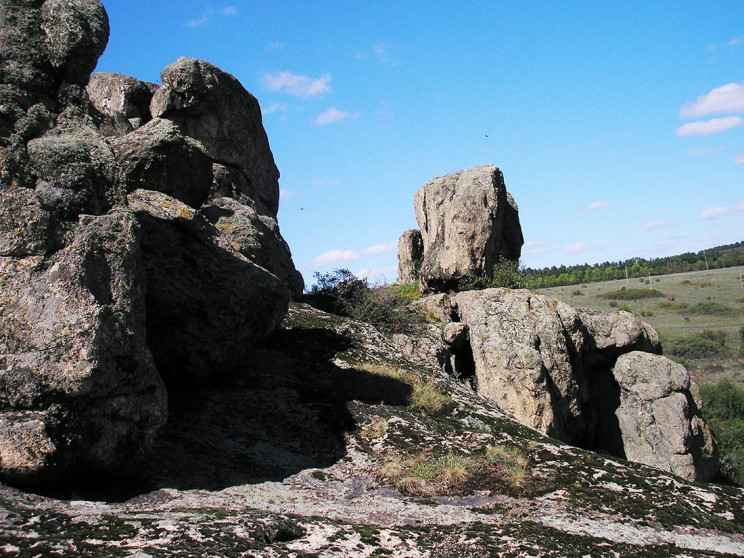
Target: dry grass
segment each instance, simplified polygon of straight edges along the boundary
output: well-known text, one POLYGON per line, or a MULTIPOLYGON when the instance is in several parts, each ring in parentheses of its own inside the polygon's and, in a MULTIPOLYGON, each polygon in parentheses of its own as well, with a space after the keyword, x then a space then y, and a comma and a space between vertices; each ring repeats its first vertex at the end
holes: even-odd
POLYGON ((523 450, 512 447, 487 447, 483 454, 475 455, 465 455, 454 452, 450 452, 437 458, 423 452, 401 456, 390 456, 378 470, 377 477, 381 482, 389 483, 404 494, 415 496, 429 496, 450 494, 464 488, 470 481, 480 479, 497 479, 513 488, 520 488, 527 482, 529 458, 523 450))
POLYGON ((360 434, 363 438, 372 440, 384 437, 388 428, 388 421, 381 417, 375 417, 372 422, 361 430, 360 434))
POLYGON ((431 382, 413 373, 394 366, 368 363, 360 363, 354 366, 360 370, 374 374, 395 379, 410 385, 412 389, 409 404, 411 408, 432 416, 436 416, 447 412, 452 404, 452 398, 444 393, 431 382))

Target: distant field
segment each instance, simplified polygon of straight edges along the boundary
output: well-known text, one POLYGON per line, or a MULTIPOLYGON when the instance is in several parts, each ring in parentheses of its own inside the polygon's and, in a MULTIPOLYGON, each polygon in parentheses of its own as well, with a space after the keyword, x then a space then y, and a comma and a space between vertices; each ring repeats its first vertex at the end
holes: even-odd
POLYGON ((744 384, 744 361, 739 353, 741 347, 740 330, 744 324, 744 291, 739 277, 744 271, 744 267, 728 268, 651 277, 651 288, 664 296, 634 300, 609 299, 602 296, 611 291, 649 288, 648 278, 613 281, 540 289, 540 293, 576 306, 611 311, 621 308, 628 309, 657 330, 665 346, 676 341, 707 330, 722 330, 725 334, 726 357, 684 361, 696 379, 710 379, 726 375, 744 384))

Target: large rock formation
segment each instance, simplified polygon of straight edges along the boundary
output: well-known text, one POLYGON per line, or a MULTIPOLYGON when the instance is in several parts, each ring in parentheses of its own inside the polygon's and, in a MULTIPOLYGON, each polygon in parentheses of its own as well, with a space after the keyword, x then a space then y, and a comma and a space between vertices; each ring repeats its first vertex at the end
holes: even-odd
POLYGON ((277 225, 278 175, 262 124, 257 101, 230 75, 204 62, 184 59, 164 71, 162 88, 117 74, 90 75, 108 40, 108 19, 99 0, 5 0, 0 3, 0 291, 0 476, 32 482, 52 479, 93 469, 113 472, 137 465, 167 419, 166 391, 161 373, 168 379, 215 374, 235 366, 255 343, 273 329, 285 315, 290 293, 297 296, 304 288, 277 225), (151 103, 162 118, 151 118, 151 103))
MULTIPOLYGON (((717 455, 713 439, 699 412, 699 406, 692 394, 697 390, 684 369, 659 356, 661 348, 658 336, 651 327, 624 311, 609 313, 576 308, 525 290, 489 289, 434 297, 419 305, 440 316, 446 324, 453 319, 467 326, 474 370, 454 369, 459 376, 473 374, 477 390, 492 400, 522 423, 569 443, 660 467, 690 479, 707 481, 717 472, 717 455), (664 428, 650 428, 655 418, 667 421, 664 428)), ((463 355, 454 342, 462 343, 462 331, 445 325, 444 340, 451 342, 453 353, 463 355)))
POLYGON ((423 260, 420 271, 420 283, 423 291, 441 291, 456 287, 459 280, 467 276, 492 277, 494 266, 502 257, 511 260, 519 260, 523 240, 516 203, 506 189, 501 171, 492 165, 485 165, 430 180, 414 196, 414 207, 423 242, 423 260))

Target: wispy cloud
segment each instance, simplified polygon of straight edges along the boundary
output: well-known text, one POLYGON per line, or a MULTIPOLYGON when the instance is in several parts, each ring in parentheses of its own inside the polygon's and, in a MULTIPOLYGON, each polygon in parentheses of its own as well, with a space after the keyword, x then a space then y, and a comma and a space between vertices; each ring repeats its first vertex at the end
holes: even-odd
POLYGON ((730 129, 738 127, 744 124, 744 119, 737 116, 733 116, 703 121, 699 121, 686 124, 677 129, 675 133, 678 137, 693 136, 706 136, 726 131, 730 129))
POLYGON ((744 164, 744 153, 742 153, 734 158, 733 161, 735 164, 739 165, 744 164))
POLYGON ((523 247, 524 253, 531 255, 535 255, 545 253, 553 252, 554 248, 552 247, 550 242, 546 241, 529 240, 524 243, 523 247))
POLYGON ((271 91, 282 91, 294 96, 305 98, 317 97, 331 92, 331 75, 327 73, 319 77, 314 79, 309 76, 296 74, 288 71, 282 71, 262 75, 260 80, 264 87, 271 91))
POLYGON ((334 264, 346 263, 360 259, 364 257, 391 252, 397 250, 397 242, 393 241, 385 244, 375 244, 361 250, 330 250, 323 253, 314 259, 312 263, 317 267, 321 267, 334 264))
POLYGON ((737 36, 727 41, 721 42, 723 43, 718 43, 710 44, 707 48, 708 51, 716 51, 720 47, 736 47, 740 45, 744 44, 744 36, 737 36))
POLYGON ((744 202, 737 205, 704 209, 701 214, 700 217, 701 220, 706 220, 718 218, 727 215, 744 211, 744 202))
POLYGON ((687 152, 686 156, 705 156, 710 155, 717 152, 723 151, 725 149, 722 147, 718 147, 716 148, 707 148, 693 149, 687 152))
POLYGON ((224 8, 221 13, 225 16, 232 16, 237 15, 238 11, 235 7, 231 6, 227 6, 229 7, 224 8))
POLYGON ((347 263, 359 259, 361 256, 353 250, 329 250, 316 257, 312 262, 314 266, 321 267, 342 263, 347 263))
POLYGON ((277 41, 274 41, 267 43, 266 48, 269 51, 278 51, 276 52, 283 50, 284 46, 284 43, 277 41))
POLYGON ((705 95, 699 97, 695 102, 687 103, 683 106, 680 112, 680 117, 684 118, 714 115, 732 114, 744 112, 744 83, 731 83, 715 88, 705 95))
POLYGON ((391 266, 383 268, 361 269, 356 272, 357 277, 365 278, 374 283, 387 283, 388 276, 389 277, 397 276, 397 266, 391 266))
POLYGON ((586 211, 594 211, 598 210, 605 209, 611 206, 611 203, 607 201, 596 201, 583 208, 586 211))
POLYGON ((582 243, 578 243, 566 247, 563 252, 570 253, 578 253, 583 252, 592 251, 597 248, 588 244, 582 243))
POLYGON ((273 103, 267 107, 262 109, 262 114, 266 115, 271 114, 275 112, 286 112, 289 108, 286 103, 273 103))
POLYGON ((200 18, 196 19, 192 19, 186 22, 187 27, 195 28, 200 26, 203 25, 209 21, 209 17, 205 15, 200 18))
POLYGON ((294 197, 295 195, 292 191, 285 189, 280 189, 280 199, 286 199, 294 197))
POLYGON ((663 221, 659 220, 655 220, 650 222, 645 225, 645 228, 649 230, 655 230, 677 225, 678 223, 672 220, 663 221))
POLYGON ((315 121, 315 125, 322 126, 332 124, 344 120, 357 116, 357 115, 339 110, 334 106, 332 106, 317 117, 315 121))

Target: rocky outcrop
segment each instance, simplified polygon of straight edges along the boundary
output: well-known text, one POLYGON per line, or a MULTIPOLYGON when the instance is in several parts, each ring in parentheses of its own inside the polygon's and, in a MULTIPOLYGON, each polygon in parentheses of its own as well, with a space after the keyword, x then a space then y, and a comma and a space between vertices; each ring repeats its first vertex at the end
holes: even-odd
POLYGON ((34 483, 94 471, 116 472, 135 467, 167 421, 165 378, 169 380, 222 373, 236 366, 258 339, 265 337, 286 315, 289 293, 300 294, 303 286, 277 224, 278 176, 261 121, 257 101, 230 75, 202 61, 181 61, 166 71, 163 88, 117 74, 90 75, 108 39, 108 19, 99 0, 7 0, 0 3, 0 224, 0 477, 34 483), (226 200, 215 194, 221 188, 235 199, 226 200), (149 107, 154 103, 160 117, 152 118, 149 107))
POLYGON ((632 352, 619 357, 612 373, 620 389, 620 400, 616 413, 625 455, 629 460, 639 462, 672 472, 685 478, 703 482, 711 480, 718 471, 718 452, 712 435, 700 412, 702 405, 698 389, 683 366, 662 356, 639 352, 632 352))
MULTIPOLYGON (((717 457, 714 442, 698 411, 693 394, 696 390, 685 370, 660 356, 661 346, 657 334, 651 327, 624 311, 609 313, 576 308, 525 290, 489 289, 433 297, 418 304, 444 317, 443 338, 463 363, 469 354, 462 348, 465 324, 477 390, 514 416, 518 421, 568 443, 663 468, 686 478, 708 481, 717 473, 717 457), (652 427, 655 415, 665 428, 652 427)), ((461 375, 468 369, 455 362, 454 371, 461 375)))
POLYGON ((423 262, 423 242, 420 231, 415 229, 411 229, 404 232, 399 239, 398 246, 398 283, 404 284, 418 281, 420 268, 423 262))
POLYGON ((459 280, 467 276, 492 277, 494 266, 502 257, 511 260, 519 260, 523 240, 516 203, 506 189, 501 171, 492 164, 429 180, 414 196, 414 207, 423 242, 423 261, 420 272, 420 283, 423 291, 443 291, 456 287, 459 280))
POLYGON ((276 217, 279 200, 279 172, 275 164, 262 123, 260 107, 256 99, 231 75, 204 61, 188 58, 180 58, 177 62, 165 68, 161 74, 163 86, 154 95, 151 105, 151 115, 170 120, 179 125, 184 134, 199 141, 215 162, 226 168, 233 191, 231 196, 244 204, 253 206, 260 213, 276 217))

